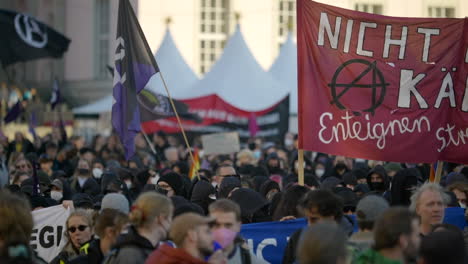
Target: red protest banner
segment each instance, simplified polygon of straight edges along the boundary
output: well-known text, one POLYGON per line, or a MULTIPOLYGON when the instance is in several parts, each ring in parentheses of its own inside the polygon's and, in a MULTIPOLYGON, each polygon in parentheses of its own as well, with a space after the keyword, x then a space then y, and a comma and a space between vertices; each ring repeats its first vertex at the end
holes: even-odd
POLYGON ((405 162, 423 162, 430 163, 439 160, 468 164, 468 19, 403 18, 382 16, 347 10, 307 0, 298 0, 297 11, 299 127, 299 147, 308 150, 368 159, 405 162))
MULTIPOLYGON (((186 132, 190 135, 201 135, 211 133, 231 132, 234 131, 238 132, 241 140, 246 141, 251 135, 251 131, 250 122, 252 118, 256 119, 257 130, 257 135, 268 140, 277 140, 284 137, 284 134, 288 131, 289 113, 289 97, 287 96, 274 105, 263 110, 252 112, 240 109, 228 103, 218 96, 214 94, 190 99, 179 100, 188 106, 188 111, 194 115, 198 116, 198 120, 182 118, 181 122, 186 132)), ((142 129, 147 133, 152 133, 161 130, 167 133, 175 134, 180 132, 180 127, 177 121, 173 116, 168 118, 141 122, 142 129)))

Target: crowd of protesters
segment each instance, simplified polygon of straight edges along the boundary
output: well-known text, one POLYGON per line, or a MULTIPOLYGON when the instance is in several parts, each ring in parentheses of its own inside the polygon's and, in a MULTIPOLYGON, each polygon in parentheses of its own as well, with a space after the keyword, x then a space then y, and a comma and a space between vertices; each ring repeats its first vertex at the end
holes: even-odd
POLYGON ((283 263, 467 263, 466 234, 457 227, 443 223, 445 207, 466 207, 468 191, 468 167, 456 164, 446 164, 440 185, 428 182, 430 169, 428 164, 406 164, 355 159, 318 153, 306 153, 304 164, 304 186, 298 185, 297 139, 289 132, 282 143, 268 142, 259 138, 249 140, 238 153, 227 155, 203 155, 203 148, 194 140, 194 147, 200 149, 200 168, 197 174, 189 177, 191 164, 187 148, 175 137, 159 132, 149 136, 149 142, 140 133, 135 139, 136 155, 126 162, 118 136, 96 135, 90 143, 80 136, 67 137, 64 132, 55 127, 52 133, 31 143, 18 131, 11 142, 3 138, 0 144, 0 263, 44 263, 29 246, 33 223, 31 211, 61 204, 74 209, 66 223, 65 236, 69 242, 50 263, 266 263, 254 255, 240 234, 242 224, 307 218, 307 227, 291 234, 284 252, 283 263), (353 232, 354 220, 359 225, 359 232, 353 232))

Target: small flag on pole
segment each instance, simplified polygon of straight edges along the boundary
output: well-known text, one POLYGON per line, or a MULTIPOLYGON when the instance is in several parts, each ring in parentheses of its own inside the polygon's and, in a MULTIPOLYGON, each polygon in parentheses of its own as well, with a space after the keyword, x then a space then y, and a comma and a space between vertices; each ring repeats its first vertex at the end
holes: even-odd
POLYGON ((144 88, 152 76, 159 71, 158 67, 132 8, 128 0, 120 0, 119 4, 116 41, 114 58, 115 62, 113 84, 113 91, 114 103, 112 107, 112 123, 113 127, 119 136, 125 150, 125 156, 128 161, 133 156, 135 151, 134 140, 135 136, 141 130, 140 123, 140 111, 138 105, 137 96, 144 88))
POLYGON ((39 182, 40 183, 37 172, 38 170, 39 164, 34 161, 31 161, 33 169, 33 173, 32 177, 33 181, 33 196, 35 196, 41 193, 40 188, 39 182))
POLYGON ((195 176, 196 177, 198 170, 200 170, 200 163, 199 154, 199 150, 196 148, 193 153, 194 159, 190 167, 189 176, 190 179, 193 180, 195 176))
POLYGON ((16 120, 24 110, 21 101, 18 101, 9 111, 5 117, 4 120, 5 124, 7 124, 11 122, 16 120))
POLYGON ((52 111, 53 110, 54 110, 57 105, 61 102, 61 95, 60 90, 59 88, 57 79, 54 79, 53 83, 53 87, 50 102, 52 111))
POLYGON ((259 127, 257 122, 256 117, 254 113, 253 112, 249 118, 248 126, 250 134, 250 137, 255 137, 259 130, 259 127))
POLYGON ((37 134, 35 130, 35 129, 37 126, 37 120, 35 112, 31 112, 30 114, 29 125, 29 131, 35 140, 37 138, 37 134))

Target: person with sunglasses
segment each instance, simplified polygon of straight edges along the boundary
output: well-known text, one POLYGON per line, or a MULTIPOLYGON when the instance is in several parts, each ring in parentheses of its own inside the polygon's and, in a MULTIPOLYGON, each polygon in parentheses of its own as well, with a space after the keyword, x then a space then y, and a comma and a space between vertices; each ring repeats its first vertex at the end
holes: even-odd
POLYGON ((80 254, 86 255, 89 247, 90 242, 93 237, 93 223, 91 215, 88 211, 82 209, 78 209, 69 216, 66 222, 66 228, 65 235, 68 239, 67 243, 59 254, 51 262, 51 264, 64 264, 69 263, 74 260, 76 261, 80 256, 80 254))

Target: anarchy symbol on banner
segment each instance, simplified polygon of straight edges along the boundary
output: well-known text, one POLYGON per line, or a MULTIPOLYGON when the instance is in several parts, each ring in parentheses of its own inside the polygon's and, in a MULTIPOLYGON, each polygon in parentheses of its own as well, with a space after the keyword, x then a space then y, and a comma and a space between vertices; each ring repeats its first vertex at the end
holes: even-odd
POLYGON ((386 92, 386 87, 390 84, 386 82, 382 73, 376 66, 376 62, 371 62, 361 59, 352 59, 341 65, 336 71, 329 86, 330 86, 333 99, 330 103, 335 104, 339 108, 344 110, 347 109, 340 99, 353 88, 361 88, 372 89, 372 93, 370 107, 357 111, 353 108, 353 113, 360 116, 360 112, 369 112, 373 115, 376 108, 380 106, 384 99, 386 92), (363 64, 367 66, 355 79, 348 83, 337 83, 337 80, 343 70, 349 66, 352 67, 357 64, 363 64), (372 77, 372 82, 369 84, 363 84, 358 82, 371 71, 372 77))
POLYGON ((48 39, 46 28, 41 29, 37 21, 30 17, 26 15, 22 14, 17 14, 14 20, 15 28, 18 35, 21 39, 29 45, 36 48, 42 48, 46 46, 48 39))

